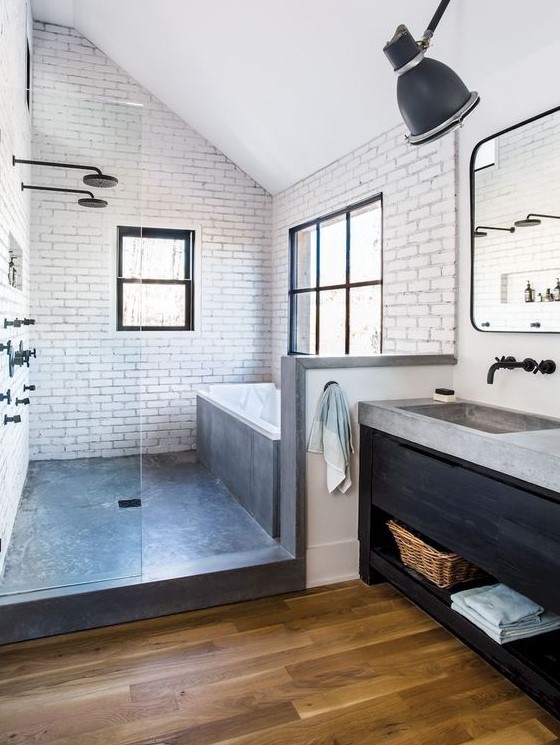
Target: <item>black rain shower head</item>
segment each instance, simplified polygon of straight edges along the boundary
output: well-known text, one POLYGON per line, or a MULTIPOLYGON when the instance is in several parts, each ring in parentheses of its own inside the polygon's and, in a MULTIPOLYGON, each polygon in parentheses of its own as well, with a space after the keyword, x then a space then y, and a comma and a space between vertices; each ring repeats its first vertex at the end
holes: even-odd
POLYGON ((78 164, 73 164, 54 162, 35 160, 19 159, 13 156, 13 165, 20 164, 32 165, 59 168, 70 169, 86 170, 95 172, 83 177, 83 182, 90 187, 101 188, 112 188, 118 184, 118 178, 105 174, 97 167, 78 164))
POLYGON ((70 189, 51 187, 28 185, 21 183, 21 190, 31 190, 52 192, 63 193, 82 194, 87 196, 78 199, 78 204, 81 206, 91 208, 104 208, 108 206, 108 202, 104 200, 96 198, 92 192, 84 190, 70 189))
POLYGON ((118 180, 116 177, 104 174, 100 171, 99 172, 88 174, 83 177, 83 182, 88 186, 94 188, 112 188, 118 184, 118 180))
POLYGON ((485 231, 501 231, 505 232, 514 233, 515 231, 515 227, 506 228, 487 226, 477 226, 475 229, 474 234, 473 232, 474 237, 487 237, 488 233, 485 231))
MULTIPOLYGON (((92 195, 88 197, 78 199, 78 204, 85 207, 92 208, 105 208, 108 204, 108 202, 102 199, 96 198, 92 195)), ((82 193, 87 193, 86 191, 82 193)))
POLYGON ((559 216, 540 214, 531 213, 526 216, 526 218, 518 221, 515 221, 514 225, 518 227, 531 227, 540 225, 542 223, 542 219, 560 219, 559 216))

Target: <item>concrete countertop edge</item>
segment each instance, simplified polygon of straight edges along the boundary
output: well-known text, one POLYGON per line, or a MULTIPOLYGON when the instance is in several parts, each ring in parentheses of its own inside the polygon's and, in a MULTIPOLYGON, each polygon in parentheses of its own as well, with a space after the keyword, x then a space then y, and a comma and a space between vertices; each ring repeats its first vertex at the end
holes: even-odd
MULTIPOLYGON (((399 406, 411 406, 433 404, 433 399, 403 399, 388 401, 363 401, 359 403, 358 418, 360 423, 369 427, 437 451, 550 490, 559 493, 560 481, 560 430, 547 430, 557 433, 559 449, 557 454, 538 449, 537 443, 533 446, 513 440, 511 434, 492 434, 400 409, 399 406)), ((532 433, 522 433, 527 440, 532 433)), ((535 434, 543 432, 539 429, 535 434)))

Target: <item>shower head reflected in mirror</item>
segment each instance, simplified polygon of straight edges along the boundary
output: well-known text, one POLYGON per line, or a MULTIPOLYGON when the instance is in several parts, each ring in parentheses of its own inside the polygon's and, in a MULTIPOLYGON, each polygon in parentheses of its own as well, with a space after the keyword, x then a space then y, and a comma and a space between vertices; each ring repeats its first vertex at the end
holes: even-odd
POLYGON ((529 213, 526 218, 518 221, 515 221, 514 225, 518 227, 531 227, 541 225, 543 219, 560 219, 560 216, 533 213, 529 213))
POLYGON ((119 183, 116 177, 103 173, 98 167, 79 164, 73 164, 36 160, 19 159, 13 156, 12 160, 14 167, 17 163, 21 164, 68 169, 74 169, 92 171, 94 173, 86 174, 83 178, 83 182, 88 186, 95 188, 110 188, 114 187, 119 183))
POLYGON ((473 234, 475 238, 485 237, 489 236, 487 231, 501 231, 505 232, 514 233, 515 231, 515 227, 506 228, 487 226, 477 226, 473 234))
POLYGON ((87 195, 78 199, 78 204, 81 206, 91 208, 104 208, 108 206, 108 202, 104 200, 96 198, 92 192, 85 190, 69 189, 31 185, 27 185, 23 183, 21 185, 21 191, 30 190, 51 192, 77 194, 87 195))

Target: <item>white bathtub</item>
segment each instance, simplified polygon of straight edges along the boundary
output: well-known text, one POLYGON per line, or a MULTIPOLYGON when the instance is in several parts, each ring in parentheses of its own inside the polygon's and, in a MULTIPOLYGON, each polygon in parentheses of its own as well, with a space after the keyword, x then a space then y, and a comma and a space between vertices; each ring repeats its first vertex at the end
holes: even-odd
POLYGON ((257 383, 255 384, 217 384, 204 386, 197 391, 197 395, 217 406, 272 440, 280 440, 280 407, 281 397, 280 390, 275 387, 273 383, 257 383))

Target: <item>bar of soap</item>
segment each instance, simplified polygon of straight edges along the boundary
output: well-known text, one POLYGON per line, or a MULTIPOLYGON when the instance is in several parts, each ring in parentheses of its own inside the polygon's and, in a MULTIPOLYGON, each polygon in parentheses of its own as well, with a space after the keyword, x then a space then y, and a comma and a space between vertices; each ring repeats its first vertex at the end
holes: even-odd
POLYGON ((441 388, 436 388, 433 395, 433 400, 441 402, 452 402, 456 401, 455 391, 453 389, 441 388))

